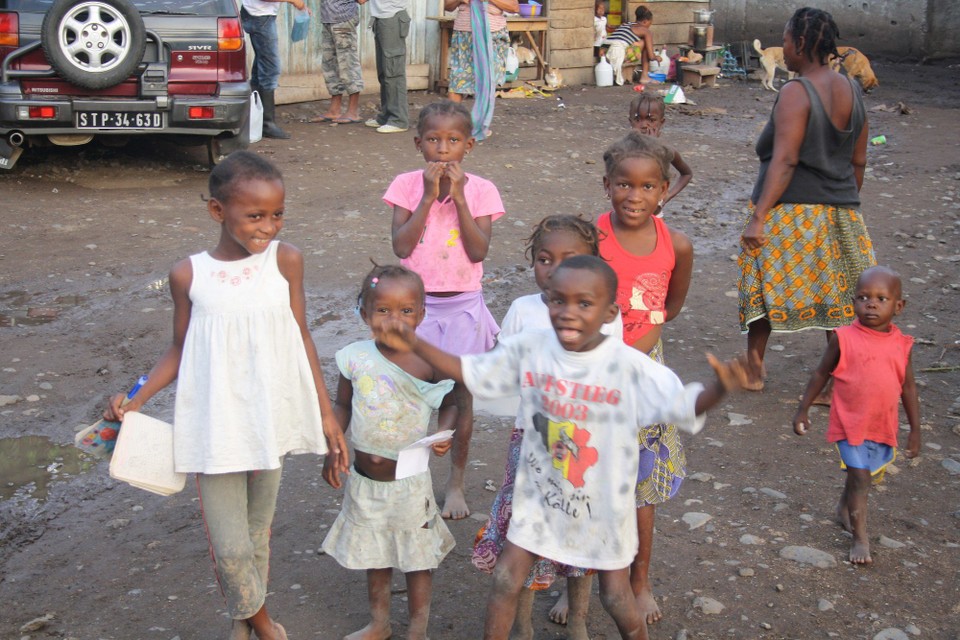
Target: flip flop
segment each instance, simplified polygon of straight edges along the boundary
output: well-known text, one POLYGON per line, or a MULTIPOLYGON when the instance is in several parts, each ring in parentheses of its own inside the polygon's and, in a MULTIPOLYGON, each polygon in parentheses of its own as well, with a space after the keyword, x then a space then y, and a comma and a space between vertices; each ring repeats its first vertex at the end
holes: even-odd
POLYGON ((322 114, 314 117, 309 120, 310 123, 318 123, 331 122, 335 120, 335 118, 328 117, 322 114))
POLYGON ((331 120, 337 124, 354 124, 364 122, 363 118, 353 118, 342 116, 331 120))

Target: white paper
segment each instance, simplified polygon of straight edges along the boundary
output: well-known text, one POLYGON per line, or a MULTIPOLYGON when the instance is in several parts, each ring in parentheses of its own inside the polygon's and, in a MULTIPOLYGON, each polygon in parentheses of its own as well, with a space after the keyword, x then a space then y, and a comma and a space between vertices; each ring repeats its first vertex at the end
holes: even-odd
POLYGON ((125 412, 110 465, 110 477, 127 482, 136 487, 162 495, 170 495, 184 489, 186 474, 174 472, 173 439, 173 425, 137 412, 125 412))
POLYGON ((452 439, 454 430, 444 430, 423 438, 400 450, 397 460, 395 475, 395 479, 399 480, 428 471, 430 455, 432 451, 431 446, 436 443, 452 439))

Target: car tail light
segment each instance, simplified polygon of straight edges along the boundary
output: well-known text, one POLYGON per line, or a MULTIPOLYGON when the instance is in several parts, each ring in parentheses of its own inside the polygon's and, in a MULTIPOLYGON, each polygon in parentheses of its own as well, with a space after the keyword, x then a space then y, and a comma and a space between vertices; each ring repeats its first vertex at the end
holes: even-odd
POLYGON ((218 18, 218 49, 221 51, 235 51, 241 49, 243 45, 243 33, 240 20, 236 18, 218 18))
POLYGON ((215 108, 210 106, 189 106, 188 117, 191 119, 213 119, 215 116, 215 108))
POLYGON ((19 47, 19 34, 18 13, 0 12, 0 46, 19 47))
POLYGON ((57 118, 58 112, 58 108, 54 106, 19 106, 17 112, 17 116, 19 120, 52 120, 57 118))

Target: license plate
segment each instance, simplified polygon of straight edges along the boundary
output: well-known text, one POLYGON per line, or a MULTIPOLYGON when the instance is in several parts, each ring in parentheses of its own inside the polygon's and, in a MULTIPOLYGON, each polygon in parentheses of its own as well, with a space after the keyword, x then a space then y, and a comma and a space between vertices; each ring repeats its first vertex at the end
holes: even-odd
POLYGON ((162 119, 162 114, 157 112, 127 112, 105 111, 91 111, 87 112, 77 112, 76 117, 77 129, 161 129, 163 124, 162 119))

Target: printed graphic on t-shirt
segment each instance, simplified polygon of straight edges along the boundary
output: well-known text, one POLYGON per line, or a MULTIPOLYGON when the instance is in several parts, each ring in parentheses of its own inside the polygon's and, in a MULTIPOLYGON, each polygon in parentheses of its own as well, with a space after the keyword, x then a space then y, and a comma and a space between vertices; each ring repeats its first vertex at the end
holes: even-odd
POLYGON ((625 329, 632 329, 645 324, 650 325, 659 325, 665 323, 665 300, 667 295, 669 279, 666 272, 655 273, 651 272, 639 274, 634 280, 632 288, 628 289, 619 289, 617 303, 625 320, 625 329))
POLYGON ((571 421, 556 422, 547 418, 541 414, 535 414, 534 419, 534 427, 541 437, 541 442, 551 454, 554 468, 559 470, 564 478, 576 489, 584 486, 584 473, 598 461, 598 450, 587 445, 591 435, 588 431, 579 428, 571 421))

